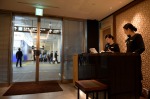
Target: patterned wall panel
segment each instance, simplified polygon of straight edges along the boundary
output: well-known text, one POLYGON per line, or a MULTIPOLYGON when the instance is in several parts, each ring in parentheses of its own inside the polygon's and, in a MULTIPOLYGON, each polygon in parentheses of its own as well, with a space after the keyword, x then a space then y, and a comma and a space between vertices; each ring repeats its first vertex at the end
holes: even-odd
POLYGON ((143 87, 145 87, 149 89, 150 89, 150 63, 149 59, 150 55, 150 33, 149 35, 150 29, 150 9, 149 4, 150 6, 150 0, 146 0, 144 1, 128 10, 116 16, 116 33, 117 43, 119 44, 121 51, 121 52, 125 52, 126 50, 125 40, 127 37, 124 33, 123 28, 124 24, 126 24, 128 22, 132 23, 132 24, 138 28, 137 33, 140 33, 142 36, 144 40, 146 49, 144 53, 142 55, 142 65, 143 81, 143 87))
POLYGON ((10 60, 9 62, 10 54, 10 44, 9 46, 10 40, 10 34, 11 18, 11 14, 7 13, 9 14, 5 13, 0 13, 0 84, 7 83, 5 84, 9 83, 9 77, 8 73, 9 69, 10 64, 9 66, 10 60))

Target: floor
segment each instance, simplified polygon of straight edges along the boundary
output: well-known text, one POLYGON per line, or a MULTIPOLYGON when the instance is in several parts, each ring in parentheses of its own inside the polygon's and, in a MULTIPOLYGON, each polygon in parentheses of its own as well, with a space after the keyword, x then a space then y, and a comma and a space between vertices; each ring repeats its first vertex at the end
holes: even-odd
MULTIPOLYGON (((0 87, 0 99, 77 99, 77 90, 74 86, 73 83, 68 83, 66 84, 60 84, 60 85, 63 90, 64 91, 54 92, 43 93, 35 94, 20 95, 6 96, 2 96, 7 90, 10 87, 0 87)), ((28 62, 23 64, 23 67, 16 67, 14 63, 13 67, 14 72, 13 77, 14 82, 32 81, 35 79, 35 63, 33 62, 28 62)), ((53 79, 57 80, 60 79, 60 64, 56 64, 42 63, 40 65, 40 76, 41 74, 40 78, 39 76, 40 80, 48 80, 52 79, 55 80, 53 79)), ((85 99, 85 94, 82 92, 80 92, 80 99, 85 99)), ((141 98, 139 99, 143 99, 145 98, 141 98)))
MULTIPOLYGON (((64 91, 54 92, 45 93, 33 94, 21 95, 7 96, 1 96, 5 93, 4 92, 9 88, 7 87, 0 88, 0 99, 77 99, 77 90, 72 83, 68 83, 70 84, 60 84, 60 85, 63 90, 64 91)), ((81 92, 80 97, 80 99, 85 99, 85 94, 81 92)))
MULTIPOLYGON (((35 61, 31 61, 27 62, 23 62, 22 64, 22 67, 18 66, 17 68, 16 65, 17 64, 13 63, 13 82, 22 82, 35 81, 35 77, 36 65, 35 61)), ((62 68, 61 63, 56 63, 52 64, 54 63, 44 62, 40 62, 39 65, 39 81, 56 80, 61 80, 61 70, 62 68)), ((67 80, 68 79, 72 79, 73 75, 73 67, 72 62, 68 61, 67 61, 65 62, 64 63, 64 72, 63 79, 67 80)))
MULTIPOLYGON (((70 84, 60 84, 60 85, 63 90, 64 91, 54 92, 42 93, 34 94, 20 95, 6 96, 2 96, 6 91, 9 87, 0 87, 0 99, 77 99, 77 87, 76 89, 72 83, 68 83, 70 84)), ((86 99, 85 95, 84 93, 80 91, 80 99, 86 99)), ((145 99, 147 98, 142 98, 142 97, 139 99, 145 99)), ((100 99, 103 99, 101 96, 100 99)), ((90 96, 89 99, 91 99, 90 96)))
MULTIPOLYGON (((63 90, 63 91, 56 92, 42 93, 35 94, 19 95, 7 96, 3 96, 3 95, 7 90, 10 87, 0 87, 0 99, 77 99, 77 90, 74 86, 73 83, 69 83, 65 84, 60 84, 60 85, 63 90)), ((13 65, 13 82, 19 82, 34 81, 35 79, 35 62, 24 62, 22 65, 22 67, 16 67, 15 62, 13 65)), ((60 72, 60 64, 51 64, 47 62, 40 62, 40 66, 39 77, 40 81, 53 80, 60 80, 61 75, 60 72)), ((80 95, 81 99, 85 99, 85 94, 82 92, 80 92, 80 95)), ((70 69, 65 69, 68 70, 70 71, 70 69)))
MULTIPOLYGON (((30 61, 28 62, 24 62, 22 63, 22 67, 18 66, 17 68, 16 65, 14 62, 13 67, 13 82, 22 82, 35 81, 35 77, 36 63, 34 61, 30 61)), ((39 67, 39 79, 40 81, 53 80, 60 80, 61 76, 60 77, 61 71, 61 69, 60 64, 51 64, 48 62, 40 62, 39 67)))

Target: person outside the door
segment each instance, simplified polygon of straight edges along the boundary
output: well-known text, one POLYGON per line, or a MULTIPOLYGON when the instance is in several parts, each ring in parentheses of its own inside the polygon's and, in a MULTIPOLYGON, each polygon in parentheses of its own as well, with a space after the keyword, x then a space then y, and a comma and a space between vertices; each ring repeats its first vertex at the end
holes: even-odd
POLYGON ((53 51, 51 51, 50 56, 50 62, 49 60, 50 63, 53 62, 53 51))
POLYGON ((57 55, 58 57, 57 50, 54 55, 55 59, 54 63, 57 62, 58 63, 57 55))
POLYGON ((22 67, 22 58, 23 54, 20 48, 19 47, 17 52, 16 53, 16 57, 17 61, 16 64, 16 68, 18 65, 19 60, 20 62, 20 67, 22 67))

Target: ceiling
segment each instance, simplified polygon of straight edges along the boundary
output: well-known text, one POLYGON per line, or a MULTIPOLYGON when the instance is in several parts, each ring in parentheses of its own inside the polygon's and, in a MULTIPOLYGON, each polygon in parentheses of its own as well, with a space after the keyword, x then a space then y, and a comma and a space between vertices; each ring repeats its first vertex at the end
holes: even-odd
POLYGON ((87 19, 93 19, 100 20, 111 14, 117 10, 121 8, 134 0, 0 0, 0 9, 2 9, 16 11, 28 13, 34 13, 35 11, 35 7, 40 7, 44 9, 44 15, 56 16, 61 17, 68 17, 72 18, 87 19))

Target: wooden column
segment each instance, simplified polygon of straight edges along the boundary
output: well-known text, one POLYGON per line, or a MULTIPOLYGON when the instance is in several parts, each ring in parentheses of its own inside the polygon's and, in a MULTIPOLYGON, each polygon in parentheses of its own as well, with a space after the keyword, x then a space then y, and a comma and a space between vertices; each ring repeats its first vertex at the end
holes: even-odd
POLYGON ((36 82, 39 82, 39 59, 40 45, 40 20, 41 22, 40 17, 38 17, 37 31, 37 35, 36 48, 37 48, 36 51, 36 77, 35 75, 36 82))
POLYGON ((75 81, 79 80, 78 79, 78 54, 74 54, 73 57, 73 83, 75 86, 75 81))

